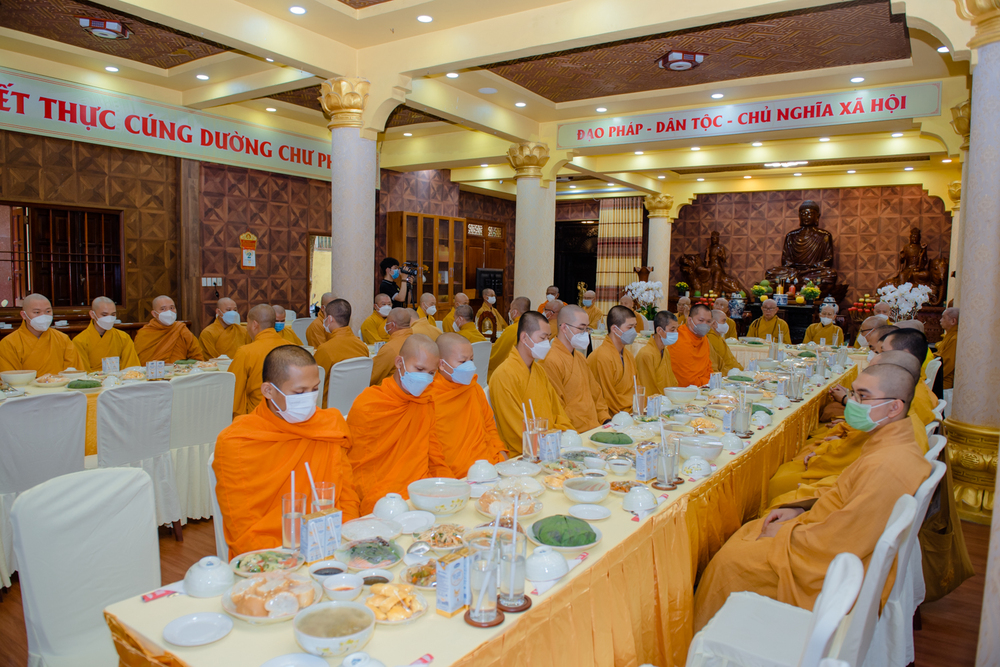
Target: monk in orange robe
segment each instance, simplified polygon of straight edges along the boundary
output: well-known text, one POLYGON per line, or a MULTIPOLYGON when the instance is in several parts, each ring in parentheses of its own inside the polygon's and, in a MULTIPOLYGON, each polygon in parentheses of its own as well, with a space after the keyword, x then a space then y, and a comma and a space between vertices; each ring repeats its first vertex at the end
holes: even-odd
POLYGON ((309 325, 306 330, 306 342, 308 346, 318 349, 321 345, 329 339, 331 334, 325 330, 323 325, 325 319, 324 315, 326 306, 334 299, 334 295, 330 291, 322 295, 320 303, 320 309, 317 315, 309 325))
POLYGON ((608 334, 604 341, 587 359, 589 367, 600 385, 610 413, 631 412, 635 387, 637 382, 635 359, 628 347, 637 337, 636 317, 633 311, 623 306, 617 305, 609 310, 607 320, 608 334))
POLYGON ((285 308, 279 305, 273 305, 272 307, 275 313, 275 331, 284 339, 290 343, 301 346, 303 344, 301 340, 293 330, 290 323, 294 321, 294 314, 290 321, 286 321, 287 315, 285 308))
MULTIPOLYGON (((495 308, 496 300, 495 290, 487 288, 482 291, 482 296, 484 301, 481 307, 475 316, 475 321, 479 323, 479 318, 488 312, 492 314, 496 320, 496 331, 497 337, 508 326, 507 322, 499 311, 495 308)), ((488 327, 485 332, 490 333, 488 327)))
POLYGON ((276 347, 292 344, 280 337, 274 329, 274 310, 269 304, 260 304, 249 311, 247 329, 253 342, 238 349, 228 370, 236 376, 234 395, 234 415, 250 414, 262 400, 262 369, 266 356, 276 347))
POLYGON ((140 365, 131 337, 123 331, 114 328, 117 317, 116 304, 109 298, 101 296, 94 299, 90 313, 91 321, 86 329, 73 338, 73 343, 79 353, 82 365, 80 369, 89 372, 102 371, 104 358, 118 358, 118 366, 120 370, 140 365))
POLYGON ((678 382, 673 372, 670 355, 667 348, 677 342, 679 325, 675 315, 668 311, 659 311, 653 319, 654 332, 647 343, 636 353, 635 358, 639 385, 645 387, 647 397, 663 393, 664 388, 677 386, 678 382))
POLYGON ((452 330, 468 340, 470 343, 479 342, 484 342, 488 339, 476 328, 474 311, 470 305, 460 305, 455 308, 452 330))
POLYGON ((434 402, 427 390, 439 365, 438 346, 426 336, 415 334, 406 337, 393 361, 393 373, 378 385, 367 388, 356 399, 347 418, 353 439, 353 445, 349 454, 361 503, 361 514, 366 515, 372 511, 376 502, 391 491, 408 498, 408 484, 429 477, 455 477, 454 473, 446 462, 436 429, 434 402))
POLYGON ((712 317, 710 309, 702 304, 696 304, 690 310, 687 320, 678 330, 678 341, 668 348, 671 360, 671 365, 679 386, 684 387, 693 385, 698 386, 707 385, 712 371, 710 355, 710 344, 707 339, 707 334, 711 327, 712 317))
POLYGON ((510 355, 518 340, 517 325, 522 314, 531 310, 530 298, 524 297, 517 297, 512 301, 509 311, 509 325, 497 339, 492 346, 487 378, 492 378, 493 373, 510 355))
POLYGON ((389 333, 389 340, 380 348, 373 361, 373 368, 370 386, 377 386, 385 379, 393 375, 395 367, 395 362, 406 339, 413 333, 410 326, 411 318, 410 310, 405 308, 393 308, 386 320, 386 329, 389 333))
POLYGON ((198 341, 184 323, 177 322, 177 311, 173 300, 169 296, 162 295, 153 299, 151 321, 136 333, 135 346, 141 364, 145 365, 150 361, 162 361, 169 363, 182 359, 204 360, 202 349, 198 341))
POLYGON ((335 507, 342 511, 344 522, 359 517, 359 501, 348 456, 351 446, 351 437, 344 418, 336 409, 317 410, 315 398, 319 387, 319 374, 315 361, 307 351, 297 346, 283 345, 266 354, 262 370, 262 393, 265 399, 250 414, 239 417, 220 433, 216 441, 213 468, 217 479, 216 492, 231 557, 252 550, 280 547, 282 543, 282 495, 289 493, 291 472, 295 471, 296 492, 311 498, 310 485, 305 466, 308 462, 315 482, 332 482, 335 486, 335 507))
POLYGON ((315 351, 316 362, 324 369, 327 380, 324 384, 322 405, 326 407, 329 385, 329 380, 332 366, 342 361, 354 358, 367 358, 369 354, 368 347, 358 338, 354 334, 349 325, 352 314, 352 308, 349 302, 343 299, 332 299, 326 306, 323 313, 324 317, 324 330, 330 331, 330 338, 315 351))
MULTIPOLYGON (((410 325, 411 333, 416 334, 420 334, 428 336, 432 340, 436 342, 439 336, 442 335, 442 331, 438 329, 436 325, 428 322, 427 318, 420 316, 417 312, 412 309, 407 309, 410 315, 410 325)), ((386 341, 390 338, 386 335, 386 341)))
POLYGON ((240 317, 235 301, 227 297, 222 297, 217 301, 216 318, 209 326, 202 330, 199 339, 206 358, 211 359, 224 355, 232 359, 239 348, 250 342, 250 337, 246 330, 240 323, 240 317))
POLYGON ((498 434, 493 411, 488 402, 484 391, 477 381, 472 346, 469 341, 455 333, 444 333, 437 340, 440 357, 438 371, 427 392, 434 404, 437 438, 441 444, 445 460, 456 478, 466 477, 470 465, 481 459, 495 464, 506 459, 506 449, 498 434))
POLYGON ((544 314, 544 309, 547 302, 551 302, 559 299, 560 292, 558 287, 554 285, 550 285, 546 290, 545 298, 539 305, 537 309, 538 312, 544 314))
POLYGON ((21 327, 0 340, 0 371, 19 370, 35 370, 37 378, 47 374, 57 374, 70 367, 83 370, 82 361, 75 346, 66 334, 50 328, 53 318, 51 303, 46 296, 35 294, 30 294, 22 300, 21 327))
MULTIPOLYGON (((907 414, 915 383, 913 376, 905 369, 887 363, 866 368, 854 382, 854 391, 861 402, 872 406, 870 416, 879 423, 864 446, 860 457, 845 470, 831 488, 817 498, 775 509, 764 518, 747 523, 734 534, 711 560, 696 589, 694 629, 699 631, 722 606, 731 592, 750 591, 811 611, 822 586, 828 566, 837 553, 849 551, 860 557, 866 567, 898 498, 905 494, 913 494, 930 473, 931 465, 924 458, 916 442, 907 414), (898 397, 887 401, 882 397, 898 397)), ((895 581, 891 573, 883 591, 883 599, 895 581)))
POLYGON ((557 320, 559 331, 557 337, 551 340, 551 348, 544 361, 539 362, 563 406, 576 431, 581 433, 606 423, 611 418, 601 386, 589 368, 585 352, 590 344, 589 325, 589 316, 585 310, 575 305, 567 305, 560 310, 557 320))

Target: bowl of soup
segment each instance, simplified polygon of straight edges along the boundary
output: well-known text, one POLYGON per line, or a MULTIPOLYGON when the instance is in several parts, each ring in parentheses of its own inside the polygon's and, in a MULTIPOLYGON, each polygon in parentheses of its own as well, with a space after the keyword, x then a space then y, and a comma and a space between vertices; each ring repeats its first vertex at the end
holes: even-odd
POLYGON ((317 604, 298 612, 293 621, 293 628, 295 639, 302 649, 311 654, 324 657, 331 657, 359 651, 370 641, 375 629, 375 614, 362 603, 347 601, 331 601, 317 604))

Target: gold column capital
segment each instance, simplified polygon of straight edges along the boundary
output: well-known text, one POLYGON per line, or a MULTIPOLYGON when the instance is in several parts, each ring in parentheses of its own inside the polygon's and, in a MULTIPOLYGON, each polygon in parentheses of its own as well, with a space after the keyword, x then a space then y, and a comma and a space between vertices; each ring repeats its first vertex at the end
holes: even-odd
POLYGON ((524 142, 519 144, 513 144, 509 147, 507 155, 509 162, 515 171, 514 180, 524 177, 542 178, 542 169, 549 160, 549 149, 547 144, 536 142, 524 142))
POLYGON ((363 128, 362 115, 369 97, 370 81, 362 78, 338 77, 321 83, 321 95, 319 99, 324 111, 330 118, 328 128, 350 127, 363 128))
POLYGON ((663 218, 670 219, 669 214, 673 206, 674 200, 673 196, 668 194, 650 194, 645 197, 644 203, 650 218, 663 218))
POLYGON ((948 187, 948 192, 949 198, 953 201, 954 205, 953 210, 957 211, 960 209, 960 205, 962 190, 962 183, 959 179, 950 183, 948 187))
POLYGON ((944 422, 948 443, 948 455, 951 465, 954 483, 953 490, 961 518, 977 523, 989 525, 992 521, 1000 431, 996 428, 963 423, 949 417, 944 422))
POLYGON ((971 128, 971 98, 951 108, 953 118, 951 124, 955 132, 963 138, 963 143, 959 149, 969 151, 971 128))
POLYGON ((977 32, 967 45, 971 48, 978 48, 994 42, 1000 41, 1000 0, 954 0, 959 17, 970 22, 977 32))

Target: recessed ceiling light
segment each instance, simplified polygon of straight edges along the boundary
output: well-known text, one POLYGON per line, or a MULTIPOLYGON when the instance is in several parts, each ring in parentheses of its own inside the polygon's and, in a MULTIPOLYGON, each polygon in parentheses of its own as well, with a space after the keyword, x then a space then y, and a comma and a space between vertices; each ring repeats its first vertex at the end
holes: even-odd
POLYGON ((858 76, 860 77, 854 77, 850 79, 851 84, 852 83, 860 83, 865 81, 865 79, 866 78, 858 76))
POLYGON ((484 163, 479 166, 482 168, 486 168, 490 165, 484 163))
POLYGON ((405 137, 411 137, 412 135, 412 133, 408 132, 404 132, 403 135, 405 137))
POLYGON ((498 92, 496 88, 488 87, 483 87, 478 90, 479 93, 484 94, 494 94, 498 92))
POLYGON ((749 175, 746 175, 742 178, 746 179, 750 179, 753 177, 749 175))
POLYGON ((692 151, 699 151, 700 149, 701 148, 696 146, 689 149, 692 151))
POLYGON ((937 48, 938 53, 947 53, 951 50, 946 46, 942 46, 937 48))
POLYGON ((848 170, 847 173, 850 174, 855 174, 856 172, 856 170, 848 170))
POLYGON ((829 142, 831 138, 827 137, 822 137, 818 139, 820 143, 821 142, 829 142))
POLYGON ((114 73, 119 71, 119 68, 112 66, 106 66, 105 69, 106 71, 114 73))
POLYGON ((697 178, 698 183, 699 182, 702 182, 706 179, 702 178, 697 178))
POLYGON ((209 76, 204 74, 199 74, 195 76, 197 77, 196 78, 203 81, 209 80, 209 76))
POLYGON ((459 77, 459 74, 454 72, 450 72, 446 74, 446 78, 454 79, 459 77))
POLYGON ((265 110, 268 112, 272 112, 272 113, 276 112, 276 108, 271 107, 267 107, 265 110))
POLYGON ((794 173, 793 176, 797 177, 802 176, 802 173, 794 173))
POLYGON ((762 142, 757 141, 759 142, 754 142, 753 141, 752 146, 756 147, 760 147, 763 145, 762 142))
POLYGON ((515 105, 516 107, 521 108, 526 107, 526 103, 524 102, 516 102, 515 105))
POLYGON ((576 189, 577 186, 573 185, 570 185, 569 188, 572 189, 576 189))
POLYGON ((607 108, 603 107, 597 107, 595 111, 599 113, 602 113, 607 112, 607 108))
POLYGON ((499 180, 499 183, 502 184, 503 182, 503 180, 499 180))
POLYGON ((266 58, 265 60, 268 62, 274 62, 274 59, 272 58, 266 58))
POLYGON ((306 9, 300 6, 291 6, 289 9, 290 12, 297 15, 302 15, 306 13, 306 9))
POLYGON ((724 96, 724 94, 720 93, 716 93, 711 95, 712 99, 722 99, 724 96))
POLYGON ((659 175, 657 178, 661 180, 663 180, 667 177, 664 175, 659 175))
POLYGON ((429 23, 433 21, 432 17, 428 15, 421 15, 417 17, 417 20, 422 23, 429 23))
POLYGON ((944 159, 942 159, 942 163, 951 163, 953 159, 947 158, 944 159))
POLYGON ((915 169, 912 167, 906 167, 905 166, 904 171, 911 171, 915 169))
POLYGON ((635 151, 634 154, 637 155, 643 155, 643 151, 635 151))
POLYGON ((613 183, 607 183, 606 185, 609 187, 613 187, 616 185, 613 183))
POLYGON ((891 136, 894 138, 899 138, 904 136, 902 132, 896 132, 891 134, 891 136))

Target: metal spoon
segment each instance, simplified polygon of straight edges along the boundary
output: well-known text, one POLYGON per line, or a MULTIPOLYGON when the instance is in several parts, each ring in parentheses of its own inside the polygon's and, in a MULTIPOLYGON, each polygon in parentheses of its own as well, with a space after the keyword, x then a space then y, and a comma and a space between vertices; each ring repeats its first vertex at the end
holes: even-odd
POLYGON ((431 551, 431 546, 425 541, 415 541, 407 548, 406 555, 417 557, 421 557, 431 551))

